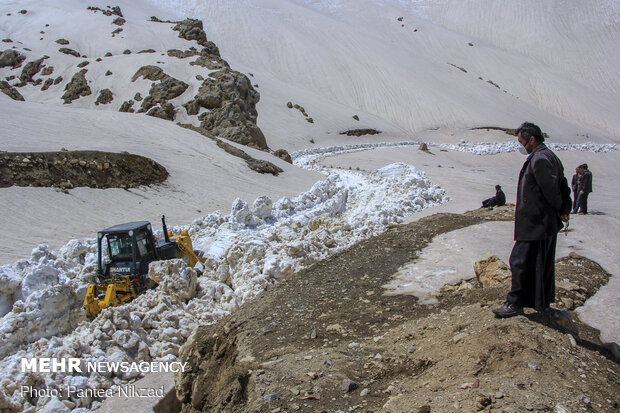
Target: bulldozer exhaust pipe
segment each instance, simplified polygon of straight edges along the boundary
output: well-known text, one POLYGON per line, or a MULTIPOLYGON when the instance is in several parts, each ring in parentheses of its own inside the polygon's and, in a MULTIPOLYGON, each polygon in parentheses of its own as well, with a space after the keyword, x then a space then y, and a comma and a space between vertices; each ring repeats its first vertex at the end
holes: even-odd
POLYGON ((166 216, 162 215, 162 227, 163 229, 165 242, 169 244, 170 240, 168 233, 167 227, 165 221, 165 217, 166 216))

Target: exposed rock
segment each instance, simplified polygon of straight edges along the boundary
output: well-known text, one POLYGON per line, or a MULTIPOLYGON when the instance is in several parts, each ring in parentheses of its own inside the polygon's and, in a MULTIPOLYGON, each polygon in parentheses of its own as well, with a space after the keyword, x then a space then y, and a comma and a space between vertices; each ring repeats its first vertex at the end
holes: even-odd
POLYGON ((54 85, 56 85, 62 82, 63 80, 64 79, 60 76, 58 77, 54 80, 54 85))
POLYGON ((113 74, 110 70, 107 70, 105 74, 105 76, 109 76, 113 74))
POLYGON ((342 384, 342 389, 345 393, 349 393, 357 389, 359 386, 357 383, 349 379, 343 379, 342 384))
POLYGON ((211 332, 207 333, 204 329, 195 329, 182 348, 179 357, 179 361, 189 363, 189 373, 179 377, 175 384, 177 395, 181 402, 188 404, 196 411, 242 411, 238 408, 246 405, 248 396, 247 391, 250 378, 249 363, 242 363, 236 343, 236 338, 223 333, 211 332))
POLYGON ((86 61, 84 61, 80 63, 77 66, 80 68, 87 66, 90 62, 86 61))
POLYGON ((201 53, 203 54, 220 57, 220 53, 219 49, 216 45, 216 44, 211 41, 207 41, 203 46, 204 46, 204 48, 201 53))
POLYGON ((477 280, 481 283, 484 288, 487 288, 501 283, 511 276, 510 268, 495 255, 486 256, 482 257, 482 259, 474 264, 474 270, 477 280))
POLYGON ((53 73, 54 69, 54 67, 50 66, 46 66, 48 67, 44 67, 41 72, 41 75, 46 76, 50 75, 53 73))
POLYGON ((173 105, 169 103, 164 103, 159 106, 153 108, 147 112, 147 115, 171 121, 174 120, 175 114, 175 110, 173 105))
POLYGON ((167 51, 168 56, 183 59, 188 57, 199 56, 201 55, 201 53, 195 49, 193 50, 182 51, 177 49, 172 49, 167 51))
POLYGON ((157 52, 153 49, 145 49, 147 50, 142 50, 138 52, 138 54, 147 53, 155 53, 157 52))
POLYGON ((74 187, 88 187, 101 189, 122 187, 130 188, 161 183, 167 179, 168 173, 164 167, 151 159, 127 153, 112 153, 96 151, 64 151, 54 152, 0 152, 0 168, 3 172, 0 176, 0 187, 20 186, 73 188, 74 187), (28 158, 28 162, 23 161, 28 158))
POLYGON ((151 88, 149 93, 151 98, 157 103, 162 103, 168 100, 173 99, 181 95, 187 90, 188 86, 185 82, 179 80, 171 77, 167 77, 159 83, 154 84, 151 88))
POLYGON ((41 89, 43 91, 47 90, 50 87, 54 84, 54 80, 50 78, 48 78, 45 82, 41 89))
POLYGON ((65 92, 61 98, 63 99, 65 104, 70 103, 75 100, 83 96, 89 96, 92 92, 85 77, 86 72, 87 74, 87 69, 83 69, 76 73, 73 77, 69 83, 65 88, 65 92))
POLYGON ((131 54, 131 50, 127 49, 123 51, 123 54, 127 55, 131 54))
POLYGON ((274 152, 274 154, 275 156, 287 162, 292 164, 292 159, 289 153, 284 149, 279 149, 274 152))
MULTIPOLYGON (((110 14, 112 15, 116 15, 120 17, 124 17, 119 6, 113 6, 115 7, 111 7, 110 14)), ((105 10, 104 13, 105 14, 106 14, 105 10)))
POLYGON ((136 111, 132 108, 132 107, 134 103, 133 99, 122 103, 120 108, 119 111, 120 112, 128 112, 132 113, 136 111))
POLYGON ((249 168, 259 173, 267 174, 268 173, 276 176, 283 171, 282 169, 270 162, 263 160, 251 159, 246 162, 249 168))
POLYGON ((361 136, 369 134, 370 135, 380 134, 381 132, 377 130, 373 129, 351 129, 353 130, 348 130, 340 133, 341 135, 354 136, 361 136))
POLYGON ((173 99, 183 94, 188 89, 189 85, 164 73, 162 69, 156 66, 144 66, 137 71, 132 78, 132 82, 136 80, 140 77, 150 80, 159 82, 152 85, 148 95, 143 101, 139 112, 146 112, 154 106, 160 104, 162 107, 157 110, 149 112, 150 115, 172 120, 174 119, 174 108, 163 107, 168 100, 173 99))
POLYGON ((260 173, 270 173, 276 176, 283 171, 283 170, 270 162, 258 160, 252 157, 242 150, 236 147, 235 146, 215 137, 211 132, 203 128, 188 124, 179 124, 178 125, 187 129, 189 129, 199 133, 204 136, 215 141, 218 147, 219 147, 231 155, 244 159, 249 168, 260 173))
POLYGON ((43 63, 44 58, 40 58, 40 59, 26 63, 18 79, 24 84, 30 82, 34 82, 33 77, 36 74, 42 69, 43 63))
POLYGON ((68 45, 70 42, 68 40, 64 39, 61 38, 61 39, 56 40, 56 44, 57 43, 61 45, 68 45))
POLYGON ((259 160, 252 157, 240 149, 219 139, 216 139, 217 146, 223 149, 227 152, 233 155, 241 158, 245 160, 249 168, 259 173, 267 173, 272 174, 275 176, 284 171, 283 170, 269 161, 259 160))
POLYGON ((116 25, 121 26, 125 24, 126 22, 125 18, 119 17, 115 19, 114 19, 112 23, 116 25))
POLYGON ((138 78, 142 77, 147 80, 156 81, 161 80, 168 76, 164 72, 161 68, 151 65, 141 67, 137 72, 136 72, 132 78, 132 82, 135 82, 138 78))
POLYGON ((4 51, 0 55, 0 67, 5 67, 10 66, 14 69, 20 67, 22 63, 27 57, 15 50, 9 49, 4 51))
POLYGON ((98 7, 92 6, 88 6, 87 9, 93 11, 101 11, 104 15, 109 16, 115 15, 120 17, 124 17, 119 6, 115 6, 113 7, 107 6, 107 10, 102 9, 98 7))
POLYGON ((203 24, 201 20, 189 18, 185 20, 178 23, 173 29, 175 31, 179 31, 179 37, 191 41, 196 40, 200 45, 205 46, 207 42, 207 38, 206 34, 203 29, 203 24))
POLYGON ((201 54, 197 59, 189 64, 193 66, 195 65, 199 66, 204 67, 212 71, 220 70, 226 68, 230 68, 227 62, 221 59, 217 58, 214 59, 215 56, 201 54))
POLYGON ((81 57, 80 53, 74 50, 69 48, 64 47, 59 49, 59 52, 77 57, 81 57))
POLYGON ((359 121, 359 116, 357 115, 353 115, 353 117, 352 118, 357 121, 359 121))
POLYGON ((0 81, 0 91, 2 92, 14 100, 20 101, 24 101, 25 100, 23 96, 13 87, 7 82, 5 81, 0 81))
POLYGON ((116 35, 122 32, 123 30, 122 28, 118 28, 112 31, 112 36, 115 37, 115 35, 116 35))
POLYGON ((199 118, 202 127, 221 137, 243 144, 263 149, 267 148, 266 140, 261 130, 257 127, 256 122, 258 114, 255 107, 260 98, 259 93, 253 89, 249 79, 242 73, 228 69, 224 69, 211 75, 203 83, 194 99, 184 105, 189 115, 194 115, 198 113, 201 107, 209 110, 209 112, 202 113, 199 118))
POLYGON ((113 95, 112 93, 108 88, 101 90, 100 93, 95 102, 95 105, 104 104, 108 104, 113 101, 113 95))
POLYGON ((140 93, 138 91, 134 96, 134 100, 137 101, 142 101, 143 99, 140 93))

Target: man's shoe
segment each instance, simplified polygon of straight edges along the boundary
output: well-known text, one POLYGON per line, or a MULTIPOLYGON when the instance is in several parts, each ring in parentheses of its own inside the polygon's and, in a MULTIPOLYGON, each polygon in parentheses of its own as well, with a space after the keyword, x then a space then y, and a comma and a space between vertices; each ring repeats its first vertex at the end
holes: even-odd
POLYGON ((502 307, 497 308, 492 310, 495 315, 500 318, 506 318, 524 314, 523 308, 511 303, 505 302, 502 307))

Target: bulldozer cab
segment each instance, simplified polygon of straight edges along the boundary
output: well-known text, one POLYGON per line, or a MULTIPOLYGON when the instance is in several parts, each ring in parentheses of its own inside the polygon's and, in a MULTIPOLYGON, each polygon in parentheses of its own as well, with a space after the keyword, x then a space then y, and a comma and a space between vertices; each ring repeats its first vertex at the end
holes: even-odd
POLYGON ((144 282, 144 275, 148 273, 148 264, 158 258, 151 226, 148 220, 117 225, 98 232, 98 278, 102 282, 112 278, 119 278, 130 276, 144 282))

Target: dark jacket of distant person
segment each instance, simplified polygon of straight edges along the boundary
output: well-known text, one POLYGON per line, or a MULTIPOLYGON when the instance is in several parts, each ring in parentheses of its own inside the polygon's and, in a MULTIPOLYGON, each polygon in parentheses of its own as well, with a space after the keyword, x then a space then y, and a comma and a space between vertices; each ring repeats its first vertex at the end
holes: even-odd
POLYGON ((592 186, 592 173, 587 169, 587 165, 582 165, 583 170, 580 181, 579 191, 583 191, 584 194, 588 194, 592 192, 593 191, 592 186))
POLYGON ((506 204, 506 197, 504 192, 502 191, 501 186, 497 185, 496 188, 495 202, 497 206, 502 206, 506 204))
POLYGON ((531 153, 521 169, 519 176, 515 214, 515 230, 514 237, 516 241, 528 241, 541 240, 557 234, 559 230, 564 227, 560 216, 570 213, 570 209, 564 208, 560 184, 564 174, 562 163, 557 157, 545 144, 541 143, 531 153))

